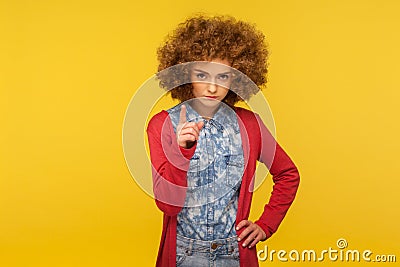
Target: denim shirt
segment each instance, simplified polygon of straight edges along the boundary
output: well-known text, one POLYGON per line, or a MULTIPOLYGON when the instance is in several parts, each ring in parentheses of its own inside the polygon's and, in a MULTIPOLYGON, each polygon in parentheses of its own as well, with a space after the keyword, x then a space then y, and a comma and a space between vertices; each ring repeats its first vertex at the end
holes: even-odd
MULTIPOLYGON (((188 188, 184 206, 177 217, 177 234, 190 238, 200 240, 213 240, 231 237, 236 235, 235 224, 238 203, 239 191, 244 169, 244 157, 239 127, 236 114, 232 109, 225 104, 221 104, 214 116, 208 121, 203 119, 189 104, 184 104, 187 108, 187 122, 203 120, 205 124, 201 130, 194 155, 191 159, 187 177, 188 188)), ((168 110, 175 132, 179 119, 181 104, 168 110)))

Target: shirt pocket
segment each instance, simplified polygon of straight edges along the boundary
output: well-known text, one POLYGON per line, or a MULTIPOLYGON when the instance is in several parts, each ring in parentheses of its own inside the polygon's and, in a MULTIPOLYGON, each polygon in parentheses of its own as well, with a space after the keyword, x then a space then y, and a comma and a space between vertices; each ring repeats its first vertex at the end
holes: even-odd
POLYGON ((225 180, 227 185, 231 188, 236 191, 240 186, 241 184, 244 166, 244 160, 242 155, 225 155, 226 169, 226 178, 225 180))

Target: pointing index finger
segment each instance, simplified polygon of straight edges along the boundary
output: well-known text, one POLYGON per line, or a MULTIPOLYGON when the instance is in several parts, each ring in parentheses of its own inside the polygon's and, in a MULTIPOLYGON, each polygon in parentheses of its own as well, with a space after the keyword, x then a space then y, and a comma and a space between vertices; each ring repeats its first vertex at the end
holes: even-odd
POLYGON ((187 106, 183 105, 182 104, 180 112, 179 123, 182 124, 186 123, 187 119, 186 118, 186 107, 187 106))

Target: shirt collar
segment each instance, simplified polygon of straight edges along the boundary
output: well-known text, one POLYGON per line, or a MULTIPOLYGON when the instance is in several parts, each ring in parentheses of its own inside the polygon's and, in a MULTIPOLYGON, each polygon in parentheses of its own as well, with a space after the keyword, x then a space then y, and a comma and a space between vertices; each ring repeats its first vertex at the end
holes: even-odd
MULTIPOLYGON (((229 127, 233 127, 236 132, 238 132, 238 127, 236 114, 234 110, 230 107, 224 103, 221 103, 217 111, 214 115, 208 122, 211 125, 215 127, 220 131, 223 131, 224 128, 229 127)), ((201 117, 193 107, 189 104, 186 105, 187 109, 187 115, 188 121, 200 121, 201 117)))

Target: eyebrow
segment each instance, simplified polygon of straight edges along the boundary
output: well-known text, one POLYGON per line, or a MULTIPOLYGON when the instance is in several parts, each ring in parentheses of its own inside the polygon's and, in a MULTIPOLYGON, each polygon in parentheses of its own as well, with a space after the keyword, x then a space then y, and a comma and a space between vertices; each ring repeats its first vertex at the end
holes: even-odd
MULTIPOLYGON (((193 69, 193 71, 202 72, 202 73, 211 74, 203 70, 197 69, 193 69)), ((229 71, 222 73, 218 73, 218 75, 230 74, 233 72, 230 71, 229 71)))

